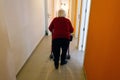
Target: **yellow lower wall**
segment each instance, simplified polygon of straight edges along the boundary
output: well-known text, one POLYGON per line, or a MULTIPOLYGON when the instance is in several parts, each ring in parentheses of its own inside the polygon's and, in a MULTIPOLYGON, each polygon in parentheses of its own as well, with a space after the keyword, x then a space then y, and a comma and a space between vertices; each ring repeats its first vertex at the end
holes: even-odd
POLYGON ((88 34, 85 56, 85 62, 84 64, 86 72, 87 80, 120 80, 120 0, 92 0, 91 9, 90 18, 88 34))

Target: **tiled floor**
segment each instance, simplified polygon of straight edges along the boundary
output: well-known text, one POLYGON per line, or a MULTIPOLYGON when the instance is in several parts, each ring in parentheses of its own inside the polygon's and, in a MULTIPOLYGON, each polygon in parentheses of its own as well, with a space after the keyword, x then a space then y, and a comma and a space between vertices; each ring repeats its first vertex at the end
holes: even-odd
POLYGON ((46 36, 40 43, 29 59, 21 70, 19 74, 17 76, 17 80, 85 80, 84 77, 83 71, 82 69, 83 63, 83 59, 84 55, 83 52, 78 51, 76 48, 77 41, 76 40, 78 39, 75 39, 71 42, 70 47, 70 51, 71 59, 67 62, 69 63, 63 66, 60 66, 58 70, 57 71, 54 67, 53 61, 49 59, 49 57, 51 50, 51 36, 46 36))

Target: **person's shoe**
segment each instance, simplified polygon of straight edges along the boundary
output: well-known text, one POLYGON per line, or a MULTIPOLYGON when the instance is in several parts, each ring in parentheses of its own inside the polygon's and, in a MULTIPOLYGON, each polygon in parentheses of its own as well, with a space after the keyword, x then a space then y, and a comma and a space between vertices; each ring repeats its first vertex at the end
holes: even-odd
POLYGON ((70 59, 70 55, 67 55, 66 58, 67 59, 69 60, 70 59))
POLYGON ((59 67, 59 63, 56 63, 54 62, 55 69, 58 69, 59 67))
POLYGON ((62 61, 60 65, 64 65, 67 64, 67 61, 63 61, 63 63, 62 61))
POLYGON ((59 65, 55 65, 55 69, 58 69, 59 65))

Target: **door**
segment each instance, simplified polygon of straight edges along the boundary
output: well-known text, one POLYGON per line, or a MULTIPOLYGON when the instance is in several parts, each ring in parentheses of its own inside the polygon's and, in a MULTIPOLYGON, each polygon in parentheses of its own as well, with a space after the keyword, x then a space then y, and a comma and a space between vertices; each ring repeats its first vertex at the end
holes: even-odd
POLYGON ((90 8, 91 0, 82 0, 82 11, 81 18, 80 31, 79 44, 79 50, 84 51, 85 51, 86 43, 87 36, 88 26, 89 18, 90 8))

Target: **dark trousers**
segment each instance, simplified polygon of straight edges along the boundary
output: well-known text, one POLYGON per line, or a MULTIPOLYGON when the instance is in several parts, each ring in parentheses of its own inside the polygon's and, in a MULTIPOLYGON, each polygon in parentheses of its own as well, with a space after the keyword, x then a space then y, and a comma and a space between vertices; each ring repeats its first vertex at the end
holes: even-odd
POLYGON ((67 50, 69 46, 69 42, 70 44, 69 39, 61 38, 58 39, 54 39, 52 42, 52 49, 54 57, 55 64, 56 63, 60 62, 59 61, 60 55, 61 53, 61 63, 65 61, 66 57, 67 50))

